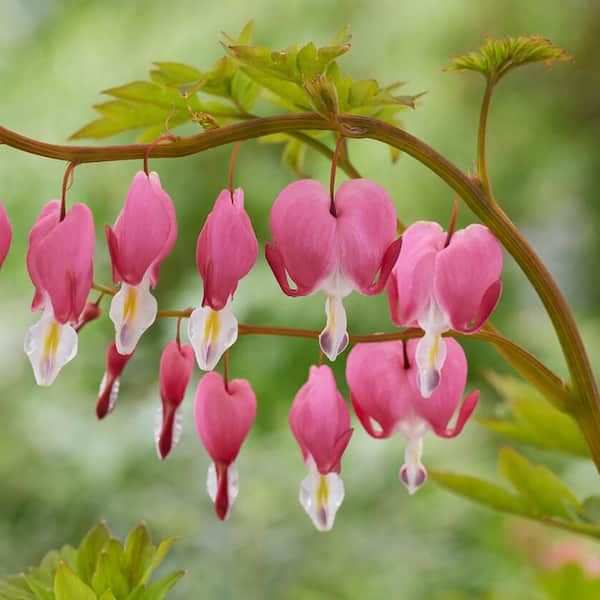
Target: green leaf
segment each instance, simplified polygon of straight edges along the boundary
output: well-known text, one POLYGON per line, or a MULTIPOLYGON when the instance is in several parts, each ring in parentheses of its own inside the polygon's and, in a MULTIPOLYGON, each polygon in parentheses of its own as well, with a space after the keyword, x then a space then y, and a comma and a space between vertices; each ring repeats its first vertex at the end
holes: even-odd
POLYGON ((517 489, 536 515, 555 516, 570 520, 574 511, 582 511, 582 506, 567 486, 546 467, 542 465, 535 466, 530 463, 521 455, 511 448, 503 447, 500 452, 498 465, 499 473, 517 489))
POLYGON ((428 474, 431 479, 449 490, 460 495, 471 499, 499 511, 509 513, 521 515, 525 515, 529 514, 529 509, 523 500, 500 487, 475 477, 444 472, 428 470, 428 474))
POLYGON ((160 565, 163 561, 168 553, 173 543, 174 543, 181 538, 173 536, 161 541, 153 555, 149 564, 140 581, 142 584, 147 584, 153 573, 160 565))
POLYGON ((146 593, 144 597, 147 600, 162 600, 166 595, 186 573, 186 572, 182 570, 170 574, 148 586, 146 593))
POLYGON ((76 574, 65 565, 60 564, 56 573, 54 584, 54 592, 56 600, 97 600, 96 595, 76 574))
POLYGON ((291 169, 298 178, 303 178, 306 176, 303 170, 305 154, 306 154, 306 144, 299 140, 292 137, 285 145, 282 157, 282 162, 291 169))
POLYGON ((107 588, 112 590, 115 595, 119 598, 125 598, 129 592, 130 588, 127 577, 122 573, 122 568, 123 551, 118 540, 111 540, 105 549, 101 552, 98 563, 97 572, 102 574, 99 577, 98 582, 102 584, 101 589, 94 586, 95 592, 105 591, 107 588))
POLYGON ((260 91, 260 86, 241 70, 236 71, 231 80, 231 96, 235 103, 243 110, 247 112, 251 111, 255 103, 260 91))
POLYGON ((39 600, 54 600, 54 595, 52 590, 42 584, 33 576, 29 576, 25 575, 24 577, 29 587, 35 596, 39 600))
POLYGON ((151 563, 154 552, 150 534, 146 524, 141 522, 135 529, 131 531, 126 540, 124 559, 125 571, 128 575, 129 586, 132 588, 140 582, 146 570, 151 563))
POLYGON ((477 50, 465 55, 454 57, 450 66, 445 69, 449 71, 471 70, 480 72, 487 77, 492 77, 497 80, 505 74, 512 68, 531 63, 542 62, 549 66, 556 61, 573 61, 563 48, 555 46, 549 39, 534 35, 534 36, 505 37, 499 40, 489 36, 483 45, 477 50))
POLYGON ((554 571, 539 571, 537 577, 538 582, 540 586, 546 594, 549 600, 564 600, 568 598, 579 600, 597 600, 600 596, 600 578, 590 578, 577 563, 570 563, 554 571))
POLYGON ((511 419, 493 419, 477 418, 478 422, 489 430, 514 440, 542 448, 564 452, 576 456, 589 458, 589 451, 580 430, 571 416, 558 410, 545 401, 543 397, 530 386, 511 377, 494 374, 489 374, 488 378, 497 391, 507 399, 512 415, 511 419))
POLYGON ((152 79, 157 83, 172 84, 179 85, 192 83, 202 78, 202 72, 195 68, 182 63, 172 62, 153 62, 157 69, 150 72, 152 79))
POLYGON ((106 526, 105 522, 101 522, 86 535, 78 549, 77 562, 77 572, 79 576, 86 584, 90 582, 96 566, 99 554, 110 538, 110 534, 106 526))
POLYGON ((117 600, 117 599, 111 590, 106 590, 99 598, 99 600, 117 600))

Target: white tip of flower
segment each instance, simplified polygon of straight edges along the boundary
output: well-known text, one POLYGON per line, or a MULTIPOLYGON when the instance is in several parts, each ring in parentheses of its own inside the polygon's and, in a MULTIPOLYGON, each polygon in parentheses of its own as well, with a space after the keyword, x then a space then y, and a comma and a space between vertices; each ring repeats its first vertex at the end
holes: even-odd
POLYGON ((301 504, 318 531, 328 531, 332 529, 336 514, 344 498, 344 486, 341 478, 337 473, 320 474, 313 460, 309 460, 309 472, 306 478, 301 482, 299 498, 301 504))
POLYGON ((109 314, 115 328, 116 335, 115 340, 117 351, 123 355, 131 354, 135 349, 142 335, 155 321, 158 308, 158 303, 150 291, 149 275, 146 275, 140 284, 135 287, 124 283, 119 291, 112 299, 109 314))
POLYGON ((429 398, 440 383, 441 379, 441 370, 445 361, 447 352, 445 342, 440 333, 432 333, 426 331, 424 336, 420 339, 417 345, 415 357, 418 369, 417 376, 417 381, 422 398, 429 398))
POLYGON ((183 429, 183 418, 181 406, 176 409, 173 419, 171 431, 165 430, 163 436, 163 430, 165 425, 164 420, 164 411, 162 405, 157 408, 155 416, 154 436, 158 457, 162 460, 174 449, 180 440, 183 429), (164 436, 163 445, 161 449, 161 440, 164 436))
POLYGON ((198 365, 203 371, 210 371, 214 369, 225 351, 236 342, 238 334, 238 323, 231 309, 231 298, 222 310, 216 311, 208 307, 199 307, 192 312, 188 324, 188 336, 195 353, 198 365))
MULTIPOLYGON (((119 395, 120 387, 120 377, 116 377, 112 382, 112 385, 109 392, 108 402, 105 413, 102 415, 105 416, 112 412, 116 404, 119 395)), ((107 390, 107 386, 110 385, 111 380, 107 372, 105 372, 101 381, 99 389, 99 398, 103 398, 107 390)))
POLYGON ((220 487, 215 464, 211 463, 208 470, 207 483, 207 490, 210 497, 215 506, 220 503, 226 504, 226 510, 223 516, 219 515, 222 520, 226 520, 229 516, 233 505, 239 494, 239 474, 234 462, 229 466, 226 471, 227 480, 226 493, 224 498, 218 498, 219 493, 223 494, 223 490, 218 489, 220 487))
POLYGON ((55 320, 52 309, 48 308, 44 312, 40 320, 29 329, 25 338, 24 349, 31 363, 36 381, 41 386, 48 386, 52 384, 63 366, 69 362, 76 356, 78 347, 78 337, 76 331, 68 324, 61 324, 55 320))
POLYGON ((327 296, 325 306, 325 310, 327 318, 327 323, 325 328, 321 333, 319 337, 320 346, 324 354, 332 361, 348 347, 349 337, 346 330, 347 326, 347 321, 346 314, 341 297, 337 296, 327 296))
POLYGON ((422 453, 423 445, 422 437, 408 439, 405 451, 405 462, 400 470, 399 477, 401 481, 407 489, 411 496, 422 487, 427 482, 427 471, 420 461, 422 453))

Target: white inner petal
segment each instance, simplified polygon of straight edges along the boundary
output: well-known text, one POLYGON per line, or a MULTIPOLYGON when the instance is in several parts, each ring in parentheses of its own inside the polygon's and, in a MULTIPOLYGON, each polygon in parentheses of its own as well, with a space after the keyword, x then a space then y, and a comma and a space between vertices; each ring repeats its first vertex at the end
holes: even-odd
POLYGON ((344 486, 341 477, 336 473, 329 473, 323 476, 318 470, 313 459, 309 458, 307 464, 309 471, 308 476, 301 482, 299 498, 301 504, 315 526, 320 531, 328 531, 332 529, 336 514, 344 498, 344 486))
POLYGON ((421 463, 421 459, 423 447, 423 435, 419 435, 408 438, 405 449, 405 462, 400 471, 399 476, 401 481, 407 489, 411 496, 422 487, 427 479, 427 472, 425 468, 421 463))
MULTIPOLYGON (((227 472, 228 480, 228 509, 226 519, 229 517, 232 507, 239 493, 239 474, 235 463, 232 463, 228 468, 227 472)), ((216 468, 214 463, 211 463, 208 469, 207 482, 207 489, 209 496, 214 504, 216 499, 218 488, 218 482, 216 468)))
POLYGON ((347 332, 347 319, 341 296, 327 296, 325 304, 325 310, 327 317, 327 323, 325 328, 321 333, 319 337, 320 346, 325 355, 333 362, 339 354, 344 351, 348 344, 349 338, 347 332))
POLYGON ((425 334, 419 341, 417 345, 415 358, 418 371, 417 379, 421 395, 425 398, 429 398, 441 381, 441 370, 446 358, 446 344, 441 335, 450 329, 449 320, 433 298, 427 310, 418 320, 419 326, 424 330, 425 334))
POLYGON ((198 365, 203 371, 210 371, 214 369, 224 352, 236 342, 238 334, 238 323, 231 309, 231 297, 222 310, 216 311, 208 307, 200 307, 194 310, 188 322, 188 336, 195 353, 198 365))
MULTIPOLYGON (((183 421, 182 408, 180 405, 175 412, 172 436, 172 443, 169 450, 172 451, 180 440, 183 429, 183 421)), ((163 416, 163 407, 162 405, 157 408, 155 415, 154 428, 154 434, 155 444, 158 456, 162 460, 163 458, 158 447, 162 430, 164 425, 163 416)))
POLYGON ((158 307, 157 301, 150 291, 150 277, 148 272, 141 283, 136 286, 123 283, 118 293, 113 297, 110 308, 109 315, 114 324, 116 335, 115 339, 117 351, 124 355, 132 353, 142 335, 154 322, 156 318, 158 307))
POLYGON ((62 367, 74 358, 77 353, 78 345, 78 337, 76 332, 70 324, 61 324, 55 320, 51 304, 47 300, 45 310, 40 320, 29 329, 25 338, 24 349, 31 363, 36 381, 40 386, 48 386, 52 384, 62 367))
MULTIPOLYGON (((107 412, 107 414, 112 412, 116 404, 118 398, 120 387, 120 377, 117 377, 113 382, 111 390, 109 396, 109 402, 107 412)), ((107 372, 105 372, 101 381, 98 396, 102 396, 110 380, 107 372)))

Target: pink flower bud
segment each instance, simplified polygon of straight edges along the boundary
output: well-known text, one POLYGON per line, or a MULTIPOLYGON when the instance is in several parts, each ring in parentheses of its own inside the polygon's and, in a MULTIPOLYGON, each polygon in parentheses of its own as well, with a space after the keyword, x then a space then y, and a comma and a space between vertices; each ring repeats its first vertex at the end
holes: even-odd
POLYGON ((8 253, 12 238, 12 228, 5 209, 1 202, 0 204, 0 268, 1 268, 8 253))
POLYGON ((209 494, 215 505, 216 513, 219 519, 224 520, 228 517, 233 503, 238 493, 238 477, 234 462, 245 439, 254 421, 256 413, 256 397, 248 381, 241 379, 230 381, 226 389, 223 377, 215 372, 209 372, 201 379, 196 390, 194 411, 196 424, 199 436, 213 462, 208 473, 207 487, 209 494))
POLYGON ((93 218, 89 209, 84 204, 76 204, 60 222, 60 203, 56 199, 44 207, 29 235, 29 245, 27 255, 27 269, 36 289, 31 310, 43 310, 43 317, 28 331, 25 341, 25 350, 31 362, 37 382, 41 385, 51 385, 61 368, 77 354, 77 334, 72 324, 77 323, 83 310, 92 285, 93 266, 92 262, 95 243, 93 218))
POLYGON ((317 181, 304 179, 290 184, 279 194, 272 208, 270 222, 274 243, 266 245, 266 257, 283 292, 290 296, 303 296, 322 289, 327 295, 326 307, 327 325, 320 337, 320 344, 324 353, 333 361, 348 345, 345 311, 341 300, 355 289, 366 295, 375 295, 382 291, 400 250, 401 240, 394 241, 397 220, 395 207, 386 191, 376 183, 365 179, 356 179, 344 182, 335 194, 335 217, 330 210, 330 198, 324 187, 317 181), (295 282, 296 289, 290 288, 288 276, 295 282))
POLYGON ((448 429, 448 425, 461 400, 467 377, 467 363, 463 350, 453 338, 447 338, 447 357, 442 368, 442 381, 429 398, 423 398, 417 385, 416 364, 417 340, 409 340, 404 349, 402 342, 381 342, 355 345, 347 361, 346 374, 354 409, 365 430, 373 437, 386 438, 397 432, 407 438, 405 462, 400 472, 400 478, 411 494, 418 490, 426 481, 427 473, 420 461, 422 450, 422 438, 429 429, 439 436, 449 438, 459 434, 475 408, 480 393, 476 390, 466 397, 460 408, 455 426, 448 429))
POLYGON ((403 246, 387 286, 392 319, 397 326, 421 327, 426 335, 420 340, 416 358, 421 393, 428 398, 440 381, 441 369, 445 359, 446 347, 441 334, 451 329, 466 333, 473 333, 480 329, 493 311, 499 300, 502 288, 500 277, 503 261, 501 245, 486 227, 476 224, 455 232, 447 246, 447 235, 436 222, 418 222, 409 227, 403 234, 403 246))
POLYGON ((223 354, 237 339, 237 321, 231 309, 232 300, 239 281, 250 271, 256 261, 258 253, 258 242, 250 220, 244 208, 244 194, 241 188, 234 191, 233 198, 229 190, 223 190, 219 195, 212 210, 209 214, 198 238, 196 254, 198 270, 203 281, 204 291, 202 305, 193 312, 188 322, 188 334, 196 355, 198 364, 201 369, 210 371, 215 367, 223 354))
POLYGON ((102 313, 102 310, 98 303, 92 302, 87 302, 77 322, 74 326, 75 331, 78 332, 88 323, 92 322, 100 317, 102 313))
POLYGON ((161 187, 159 176, 154 172, 148 175, 140 171, 136 175, 129 189, 124 207, 112 229, 106 225, 106 235, 112 262, 114 283, 122 283, 120 291, 113 297, 109 315, 115 325, 117 350, 124 354, 131 353, 145 330, 154 322, 157 312, 157 302, 150 292, 150 286, 155 287, 158 281, 160 265, 170 252, 176 240, 177 230, 175 211, 170 197, 161 187))
POLYGON ((174 341, 170 341, 165 347, 161 357, 159 374, 160 384, 160 393, 162 404, 158 413, 156 435, 157 450, 160 458, 165 459, 178 442, 181 434, 182 426, 180 406, 183 401, 187 387, 192 375, 194 363, 194 355, 192 347, 188 345, 181 345, 174 341))
POLYGON ((106 369, 100 385, 96 409, 97 418, 100 420, 107 416, 114 409, 118 396, 120 388, 120 380, 122 373, 130 359, 134 356, 135 352, 127 355, 121 355, 117 350, 115 342, 112 342, 107 351, 106 358, 106 369))
POLYGON ((350 414, 345 402, 337 388, 333 373, 328 366, 315 367, 311 366, 309 374, 309 381, 298 391, 291 408, 289 420, 291 429, 301 449, 309 474, 302 482, 300 490, 301 503, 319 531, 326 531, 332 528, 337 510, 341 504, 344 494, 344 486, 339 474, 341 470, 341 458, 349 442, 352 432, 350 425, 350 414))

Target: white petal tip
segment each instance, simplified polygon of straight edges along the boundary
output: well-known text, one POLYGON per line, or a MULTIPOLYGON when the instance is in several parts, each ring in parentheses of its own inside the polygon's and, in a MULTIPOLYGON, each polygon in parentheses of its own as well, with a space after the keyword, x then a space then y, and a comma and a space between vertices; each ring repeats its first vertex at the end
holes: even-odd
POLYGON ((336 514, 344 498, 344 486, 341 477, 335 473, 329 473, 322 476, 312 464, 308 476, 301 482, 299 498, 301 504, 318 531, 330 531, 334 524, 336 514))
POLYGON ((421 465, 411 465, 409 466, 405 464, 401 468, 399 476, 401 481, 411 496, 415 494, 427 481, 427 470, 421 465))
POLYGON ((223 521, 228 519, 231 513, 232 507, 239 494, 239 476, 237 468, 233 463, 227 467, 219 467, 218 471, 214 463, 211 463, 208 470, 207 481, 207 490, 209 495, 215 506, 215 510, 219 519, 223 521))
POLYGON ((154 433, 157 455, 160 460, 165 460, 175 448, 180 440, 183 428, 183 416, 181 410, 181 406, 177 408, 173 416, 165 420, 163 407, 159 406, 156 412, 154 433))

